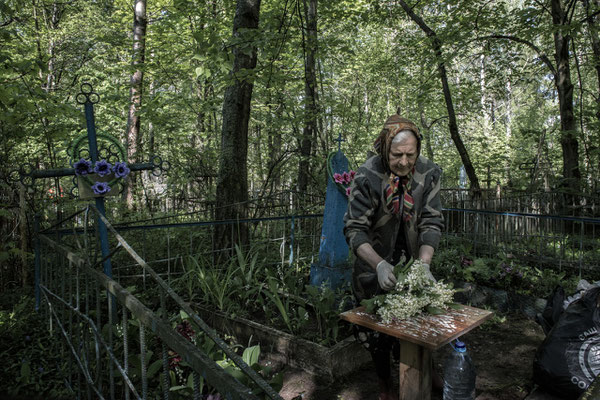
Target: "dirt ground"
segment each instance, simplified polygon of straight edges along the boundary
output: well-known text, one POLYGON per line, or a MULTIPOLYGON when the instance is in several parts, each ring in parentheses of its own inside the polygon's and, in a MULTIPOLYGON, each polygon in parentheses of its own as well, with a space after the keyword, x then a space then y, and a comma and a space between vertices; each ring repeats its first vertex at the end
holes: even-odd
MULTIPOLYGON (((477 369, 476 391, 478 400, 508 400, 525 399, 534 387, 532 380, 532 364, 535 352, 545 337, 540 325, 522 315, 508 314, 504 322, 493 321, 473 330, 461 338, 465 343, 477 369)), ((321 377, 311 375, 305 372, 284 367, 284 385, 279 394, 286 400, 376 400, 378 396, 377 380, 372 363, 366 367, 334 382, 328 382, 321 377)), ((442 371, 445 357, 452 348, 445 346, 433 354, 434 364, 438 371, 442 371)), ((431 400, 442 400, 441 392, 434 392, 431 400)))

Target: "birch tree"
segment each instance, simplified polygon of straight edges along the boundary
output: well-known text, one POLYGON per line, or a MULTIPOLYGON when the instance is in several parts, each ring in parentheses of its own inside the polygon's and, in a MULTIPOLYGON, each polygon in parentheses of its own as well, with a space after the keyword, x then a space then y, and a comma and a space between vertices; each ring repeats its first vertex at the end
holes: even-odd
MULTIPOLYGON (((126 132, 128 158, 130 162, 135 162, 140 161, 140 154, 142 137, 140 131, 141 121, 139 113, 142 106, 142 92, 144 75, 143 71, 145 59, 147 20, 146 11, 146 0, 135 0, 134 9, 133 38, 133 45, 132 64, 134 71, 130 80, 130 101, 126 132)), ((130 208, 133 207, 133 202, 132 187, 136 180, 134 176, 132 175, 126 189, 127 203, 130 208)))

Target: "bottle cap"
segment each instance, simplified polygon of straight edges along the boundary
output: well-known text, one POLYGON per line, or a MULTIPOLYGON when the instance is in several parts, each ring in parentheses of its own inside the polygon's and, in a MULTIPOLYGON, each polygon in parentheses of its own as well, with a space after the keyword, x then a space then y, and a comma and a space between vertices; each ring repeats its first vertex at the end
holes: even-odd
POLYGON ((454 347, 454 349, 458 352, 462 353, 466 352, 466 347, 465 343, 459 340, 456 340, 454 347))

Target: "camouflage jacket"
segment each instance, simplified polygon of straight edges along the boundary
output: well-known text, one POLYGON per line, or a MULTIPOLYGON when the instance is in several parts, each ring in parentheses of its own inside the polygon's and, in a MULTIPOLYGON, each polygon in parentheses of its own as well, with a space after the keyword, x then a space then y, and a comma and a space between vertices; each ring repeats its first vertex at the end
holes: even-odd
MULTIPOLYGON (((352 183, 347 212, 344 217, 344 234, 351 249, 355 254, 358 247, 364 243, 370 243, 377 254, 391 263, 397 240, 400 224, 404 223, 405 244, 412 257, 418 257, 420 245, 429 245, 436 249, 439 243, 443 226, 442 208, 440 198, 441 177, 442 171, 436 164, 421 155, 416 161, 412 184, 412 195, 414 202, 411 219, 407 222, 402 222, 402 211, 394 216, 386 205, 384 193, 389 173, 385 172, 379 154, 368 159, 358 170, 352 183)), ((359 300, 371 297, 381 290, 378 285, 375 270, 364 262, 357 255, 353 271, 353 285, 355 294, 359 300)))

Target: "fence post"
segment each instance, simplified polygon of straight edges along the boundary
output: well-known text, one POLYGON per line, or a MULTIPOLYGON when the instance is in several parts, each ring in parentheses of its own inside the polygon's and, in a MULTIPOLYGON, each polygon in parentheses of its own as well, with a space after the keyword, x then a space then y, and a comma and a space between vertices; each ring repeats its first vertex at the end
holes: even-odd
POLYGON ((294 249, 295 229, 295 223, 294 216, 292 216, 291 219, 291 224, 290 245, 290 249, 289 264, 290 268, 293 264, 294 256, 294 249))

